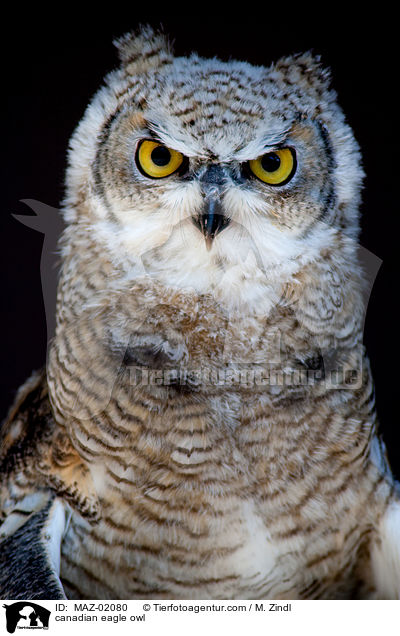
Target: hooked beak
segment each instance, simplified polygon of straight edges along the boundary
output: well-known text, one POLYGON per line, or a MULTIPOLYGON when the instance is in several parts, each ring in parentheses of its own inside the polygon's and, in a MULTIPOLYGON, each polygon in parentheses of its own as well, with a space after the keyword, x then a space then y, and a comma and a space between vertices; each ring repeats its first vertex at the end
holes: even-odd
POLYGON ((210 251, 215 236, 229 225, 230 219, 222 213, 222 207, 220 201, 219 194, 216 190, 212 190, 206 198, 203 212, 197 216, 192 218, 194 225, 204 234, 207 250, 210 251))

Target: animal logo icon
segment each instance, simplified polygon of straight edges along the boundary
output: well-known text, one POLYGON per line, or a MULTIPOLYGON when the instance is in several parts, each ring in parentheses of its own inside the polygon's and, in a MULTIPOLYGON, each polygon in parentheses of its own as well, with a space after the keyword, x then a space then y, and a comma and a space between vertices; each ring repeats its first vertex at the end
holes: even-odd
POLYGON ((38 604, 25 601, 8 604, 3 605, 6 611, 6 626, 8 633, 13 634, 17 628, 22 629, 30 628, 31 629, 48 629, 49 621, 51 612, 38 604))

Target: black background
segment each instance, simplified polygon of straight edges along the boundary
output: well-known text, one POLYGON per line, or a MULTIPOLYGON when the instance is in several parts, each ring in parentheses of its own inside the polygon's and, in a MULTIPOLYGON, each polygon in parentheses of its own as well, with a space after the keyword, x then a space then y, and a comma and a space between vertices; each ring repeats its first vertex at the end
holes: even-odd
POLYGON ((92 6, 93 17, 83 20, 82 9, 75 7, 66 12, 27 12, 21 7, 3 21, 1 78, 4 90, 1 103, 5 108, 2 118, 2 207, 0 216, 1 300, 1 368, 0 418, 4 417, 17 388, 33 370, 44 363, 46 348, 46 326, 39 271, 43 236, 19 223, 10 214, 30 214, 21 200, 30 197, 57 208, 62 197, 67 143, 90 98, 98 88, 105 73, 118 65, 112 39, 146 22, 162 28, 174 40, 176 54, 187 54, 194 50, 204 56, 243 59, 255 64, 267 65, 282 55, 309 50, 321 55, 322 63, 330 67, 340 103, 362 149, 364 167, 367 174, 363 195, 361 244, 383 260, 370 298, 365 329, 365 340, 375 380, 378 412, 382 431, 394 472, 400 478, 400 439, 397 410, 397 290, 397 190, 399 166, 397 144, 394 138, 397 130, 398 38, 390 24, 396 22, 393 15, 349 14, 337 5, 307 5, 297 11, 282 3, 277 8, 251 3, 226 7, 188 4, 182 8, 151 10, 114 3, 108 7, 92 6))

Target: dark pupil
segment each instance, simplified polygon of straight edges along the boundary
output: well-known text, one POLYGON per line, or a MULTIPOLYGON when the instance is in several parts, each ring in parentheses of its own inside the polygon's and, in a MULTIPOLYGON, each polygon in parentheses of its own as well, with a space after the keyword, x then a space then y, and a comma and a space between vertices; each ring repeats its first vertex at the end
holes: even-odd
POLYGON ((166 165, 171 161, 171 156, 170 152, 166 147, 162 146, 158 146, 154 148, 151 154, 151 158, 154 164, 161 167, 166 165))
POLYGON ((280 160, 279 156, 275 153, 268 153, 263 156, 261 160, 261 164, 263 169, 267 172, 273 172, 277 170, 280 166, 281 161, 280 160))

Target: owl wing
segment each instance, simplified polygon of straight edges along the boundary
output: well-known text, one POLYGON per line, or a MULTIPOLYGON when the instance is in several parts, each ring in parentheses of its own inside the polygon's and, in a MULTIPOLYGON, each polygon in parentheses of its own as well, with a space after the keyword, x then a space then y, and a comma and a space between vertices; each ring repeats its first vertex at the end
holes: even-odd
POLYGON ((60 550, 62 537, 65 527, 65 512, 64 505, 59 499, 52 497, 42 501, 42 506, 30 512, 26 509, 29 505, 28 496, 25 501, 21 500, 22 508, 15 508, 6 518, 0 529, 3 537, 0 541, 0 599, 57 599, 66 598, 59 576, 60 568, 60 550))
POLYGON ((73 447, 65 430, 56 423, 50 404, 45 370, 33 374, 19 390, 14 404, 0 430, 0 598, 65 598, 59 578, 61 544, 72 508, 93 523, 98 518, 99 504, 89 470, 73 447))
POLYGON ((0 473, 1 477, 0 498, 0 598, 33 599, 66 598, 59 577, 61 539, 65 528, 65 505, 38 475, 37 470, 43 459, 41 455, 50 438, 54 424, 48 399, 44 371, 33 374, 19 391, 14 404, 0 431, 0 473))

